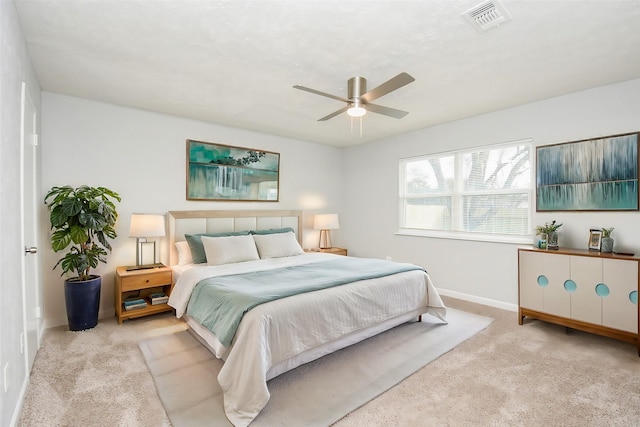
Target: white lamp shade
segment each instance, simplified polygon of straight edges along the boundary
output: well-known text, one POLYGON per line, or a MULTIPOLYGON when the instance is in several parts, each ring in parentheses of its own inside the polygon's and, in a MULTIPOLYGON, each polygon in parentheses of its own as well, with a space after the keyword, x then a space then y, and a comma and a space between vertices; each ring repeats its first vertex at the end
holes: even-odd
POLYGON ((165 224, 164 215, 156 214, 132 214, 131 219, 129 237, 160 237, 165 236, 165 224))
POLYGON ((338 214, 320 214, 314 216, 314 223, 313 228, 320 230, 327 230, 338 229, 340 228, 338 214))

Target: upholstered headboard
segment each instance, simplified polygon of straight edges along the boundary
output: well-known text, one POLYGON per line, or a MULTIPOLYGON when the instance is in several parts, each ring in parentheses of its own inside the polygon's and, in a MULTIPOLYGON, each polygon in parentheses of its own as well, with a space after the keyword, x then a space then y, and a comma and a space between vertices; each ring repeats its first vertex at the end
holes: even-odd
POLYGON ((178 258, 175 242, 186 240, 184 234, 227 232, 234 231, 274 229, 288 227, 293 229, 299 242, 302 243, 302 211, 296 210, 254 210, 248 211, 200 210, 192 210, 188 211, 168 211, 169 241, 169 265, 176 265, 178 258))

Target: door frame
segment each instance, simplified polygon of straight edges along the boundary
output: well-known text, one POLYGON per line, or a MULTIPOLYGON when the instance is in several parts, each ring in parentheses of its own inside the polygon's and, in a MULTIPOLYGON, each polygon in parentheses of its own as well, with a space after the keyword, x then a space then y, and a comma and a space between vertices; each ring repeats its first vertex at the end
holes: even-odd
MULTIPOLYGON (((39 246, 39 227, 37 201, 39 192, 38 145, 38 111, 26 82, 22 82, 21 95, 21 141, 20 151, 21 161, 20 202, 21 224, 21 247, 26 251, 26 247, 39 246)), ((21 345, 24 352, 26 372, 30 372, 37 352, 41 345, 44 328, 44 320, 42 314, 42 289, 39 257, 39 253, 29 254, 24 253, 22 259, 21 281, 23 301, 23 329, 21 345), (28 263, 32 271, 27 271, 28 263)))

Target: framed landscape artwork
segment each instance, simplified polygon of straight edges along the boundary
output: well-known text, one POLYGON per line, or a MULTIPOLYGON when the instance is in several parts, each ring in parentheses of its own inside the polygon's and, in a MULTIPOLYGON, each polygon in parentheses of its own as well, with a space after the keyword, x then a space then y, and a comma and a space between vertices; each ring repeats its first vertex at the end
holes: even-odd
POLYGON ((638 174, 638 149, 639 133, 630 133, 580 141, 537 147, 536 188, 537 211, 633 211, 639 209, 638 174))
POLYGON ((277 202, 279 198, 279 154, 262 150, 191 140, 187 140, 187 177, 186 184, 187 200, 248 201, 270 201, 277 202))

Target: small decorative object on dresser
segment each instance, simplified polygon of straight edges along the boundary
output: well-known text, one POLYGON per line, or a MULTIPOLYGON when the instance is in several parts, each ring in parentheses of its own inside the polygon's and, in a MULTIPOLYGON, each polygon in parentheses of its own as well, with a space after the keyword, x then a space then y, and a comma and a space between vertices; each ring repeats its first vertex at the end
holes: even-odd
POLYGON ((602 237, 602 230, 598 229, 592 229, 591 228, 589 237, 588 246, 589 250, 600 251, 601 247, 602 237))
POLYGON ((551 223, 547 223, 543 226, 537 226, 535 230, 536 234, 540 236, 540 238, 538 241, 538 248, 542 249, 546 249, 555 250, 559 249, 558 239, 558 235, 557 230, 562 226, 562 222, 558 225, 554 219, 551 223))
POLYGON ((612 253, 613 251, 614 240, 611 236, 611 234, 614 229, 613 227, 609 228, 602 228, 601 252, 606 253, 612 253))

